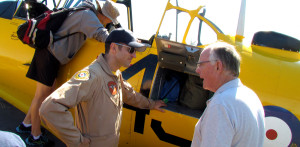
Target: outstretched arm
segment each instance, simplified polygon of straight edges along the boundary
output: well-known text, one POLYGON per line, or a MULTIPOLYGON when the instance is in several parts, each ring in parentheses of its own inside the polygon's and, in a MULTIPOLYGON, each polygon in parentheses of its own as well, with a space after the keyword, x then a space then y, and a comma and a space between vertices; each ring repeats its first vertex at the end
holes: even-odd
POLYGON ((163 112, 164 112, 164 110, 160 108, 167 105, 163 102, 164 101, 158 100, 154 101, 154 100, 147 98, 140 93, 136 92, 128 82, 122 80, 122 88, 124 97, 123 98, 124 102, 130 105, 143 109, 152 109, 157 110, 163 112))
POLYGON ((161 100, 156 100, 154 105, 153 109, 156 110, 163 112, 166 112, 160 107, 168 106, 161 100))

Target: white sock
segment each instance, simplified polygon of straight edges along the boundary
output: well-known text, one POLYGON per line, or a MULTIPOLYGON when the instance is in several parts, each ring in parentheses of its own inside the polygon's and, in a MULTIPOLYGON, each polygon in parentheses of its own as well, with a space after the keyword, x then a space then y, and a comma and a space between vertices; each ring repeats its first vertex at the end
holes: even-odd
POLYGON ((32 135, 34 140, 35 140, 39 139, 41 135, 36 136, 32 135))
POLYGON ((31 127, 33 125, 31 124, 25 124, 23 121, 22 124, 26 127, 31 127))

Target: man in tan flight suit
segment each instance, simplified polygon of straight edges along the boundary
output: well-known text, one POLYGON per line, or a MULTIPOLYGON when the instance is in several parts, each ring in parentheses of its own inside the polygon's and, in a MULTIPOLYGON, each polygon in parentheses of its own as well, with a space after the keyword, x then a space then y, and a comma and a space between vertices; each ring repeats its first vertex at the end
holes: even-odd
POLYGON ((51 94, 42 104, 40 111, 40 115, 42 120, 46 125, 50 129, 68 146, 79 146, 112 147, 118 146, 122 114, 123 102, 142 109, 154 109, 164 112, 160 107, 167 105, 162 101, 154 101, 145 97, 139 93, 135 92, 130 84, 123 80, 122 75, 119 69, 121 66, 125 67, 129 67, 132 59, 136 57, 135 51, 143 51, 147 48, 142 44, 137 42, 137 39, 132 36, 132 32, 122 29, 116 29, 110 33, 105 43, 105 54, 102 54, 93 62, 89 66, 78 72, 68 81, 51 94), (75 106, 75 118, 76 126, 74 125, 74 121, 71 113, 69 109, 75 106))

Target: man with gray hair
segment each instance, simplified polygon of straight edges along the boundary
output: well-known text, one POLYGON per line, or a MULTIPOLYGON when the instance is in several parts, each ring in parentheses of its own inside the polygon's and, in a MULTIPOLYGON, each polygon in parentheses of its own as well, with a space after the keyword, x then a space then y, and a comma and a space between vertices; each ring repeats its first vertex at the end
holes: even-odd
POLYGON ((250 89, 241 83, 240 79, 238 78, 240 70, 240 57, 233 46, 223 42, 218 42, 208 46, 201 52, 196 71, 203 80, 203 88, 215 92, 212 98, 207 101, 207 107, 199 120, 196 124, 192 143, 192 147, 200 146, 203 147, 220 147, 218 146, 227 147, 231 146, 254 147, 262 147, 263 143, 265 130, 264 127, 264 112, 263 107, 257 95, 250 89))

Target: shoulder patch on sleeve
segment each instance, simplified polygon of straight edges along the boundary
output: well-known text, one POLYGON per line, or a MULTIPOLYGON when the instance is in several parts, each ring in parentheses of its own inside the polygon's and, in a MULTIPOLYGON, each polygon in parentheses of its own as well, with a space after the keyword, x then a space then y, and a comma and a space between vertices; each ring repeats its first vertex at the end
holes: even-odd
POLYGON ((74 78, 74 79, 78 80, 85 81, 89 80, 90 76, 90 74, 88 70, 82 70, 78 72, 77 72, 74 78))

